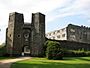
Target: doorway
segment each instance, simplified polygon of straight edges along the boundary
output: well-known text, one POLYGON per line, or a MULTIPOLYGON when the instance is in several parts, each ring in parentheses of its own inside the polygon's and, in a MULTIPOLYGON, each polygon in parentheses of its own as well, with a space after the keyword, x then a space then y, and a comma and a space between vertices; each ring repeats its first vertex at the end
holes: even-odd
POLYGON ((22 56, 30 56, 30 47, 28 45, 24 45, 22 49, 22 56))

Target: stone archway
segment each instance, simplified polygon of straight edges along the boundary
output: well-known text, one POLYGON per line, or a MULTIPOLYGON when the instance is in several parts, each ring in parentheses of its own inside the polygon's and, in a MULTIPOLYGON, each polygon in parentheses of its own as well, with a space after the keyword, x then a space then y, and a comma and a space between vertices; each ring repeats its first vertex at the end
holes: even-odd
POLYGON ((28 45, 24 45, 22 48, 22 56, 30 56, 30 47, 28 45))

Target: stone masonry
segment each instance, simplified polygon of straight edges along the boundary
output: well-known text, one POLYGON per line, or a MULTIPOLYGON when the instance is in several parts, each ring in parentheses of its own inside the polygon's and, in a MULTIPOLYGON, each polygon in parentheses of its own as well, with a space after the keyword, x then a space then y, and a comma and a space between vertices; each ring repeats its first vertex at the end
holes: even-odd
POLYGON ((32 13, 32 19, 31 23, 24 23, 24 18, 23 14, 15 12, 11 13, 9 15, 9 21, 8 26, 6 30, 6 44, 7 54, 11 56, 20 56, 24 50, 24 46, 25 47, 27 46, 30 51, 30 55, 33 56, 42 56, 43 54, 43 45, 45 41, 45 15, 41 13, 37 12, 39 13, 32 13))
POLYGON ((70 24, 68 26, 62 29, 57 30, 47 33, 46 36, 48 39, 61 40, 73 41, 82 43, 86 43, 90 44, 90 27, 81 26, 70 24))

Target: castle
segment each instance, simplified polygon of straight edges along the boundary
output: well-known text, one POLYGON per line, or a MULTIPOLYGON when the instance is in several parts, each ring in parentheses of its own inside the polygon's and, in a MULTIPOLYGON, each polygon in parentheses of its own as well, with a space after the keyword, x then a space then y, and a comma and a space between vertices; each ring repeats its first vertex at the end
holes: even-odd
POLYGON ((90 28, 88 27, 83 26, 79 26, 71 24, 68 25, 68 26, 62 29, 53 31, 46 34, 46 37, 49 39, 62 40, 73 41, 82 43, 86 43, 90 44, 90 28))
POLYGON ((23 14, 15 12, 9 14, 9 19, 8 26, 6 30, 6 50, 8 55, 13 56, 18 56, 22 55, 22 53, 26 51, 27 52, 29 52, 29 55, 32 56, 43 56, 44 51, 43 46, 45 42, 45 39, 47 36, 48 39, 52 39, 59 40, 59 41, 62 45, 63 48, 74 49, 78 49, 85 48, 85 50, 90 50, 90 45, 89 47, 90 41, 90 28, 88 27, 83 26, 79 26, 71 24, 70 24, 66 27, 62 29, 53 31, 46 34, 46 36, 45 38, 45 16, 45 15, 39 12, 35 13, 32 13, 32 19, 31 23, 26 23, 24 22, 24 18, 23 14), (64 41, 65 39, 67 41, 64 41), (62 39, 63 41, 61 41, 62 39), (72 42, 73 41, 75 42, 72 42))
POLYGON ((7 54, 11 56, 20 56, 25 49, 26 48, 31 56, 42 56, 43 54, 43 45, 45 41, 45 15, 39 12, 35 13, 32 13, 32 19, 31 24, 29 23, 24 23, 24 18, 23 14, 15 12, 9 14, 9 19, 8 26, 6 30, 6 46, 7 54))

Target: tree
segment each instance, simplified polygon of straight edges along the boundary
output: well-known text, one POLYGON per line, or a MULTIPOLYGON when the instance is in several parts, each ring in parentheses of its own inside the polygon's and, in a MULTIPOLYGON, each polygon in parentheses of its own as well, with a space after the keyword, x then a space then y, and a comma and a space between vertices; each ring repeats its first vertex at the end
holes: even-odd
POLYGON ((60 46, 60 43, 55 41, 48 41, 46 51, 46 55, 48 59, 54 59, 55 60, 62 59, 63 55, 62 50, 60 46))

